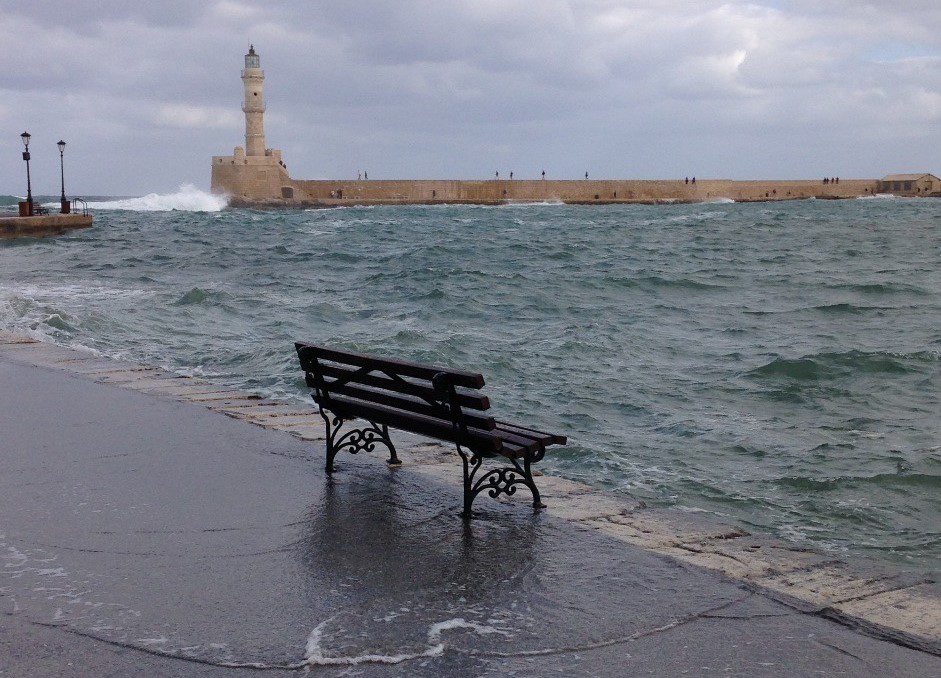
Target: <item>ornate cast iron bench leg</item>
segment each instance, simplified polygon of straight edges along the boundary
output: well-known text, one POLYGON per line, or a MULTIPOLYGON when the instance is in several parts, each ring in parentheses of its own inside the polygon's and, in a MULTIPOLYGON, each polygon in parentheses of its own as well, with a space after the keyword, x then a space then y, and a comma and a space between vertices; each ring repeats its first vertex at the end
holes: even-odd
POLYGON ((390 451, 390 458, 386 461, 390 465, 397 466, 403 464, 397 455, 396 450, 388 434, 388 426, 383 424, 382 429, 384 442, 390 451))
POLYGON ((395 465, 402 464, 397 456, 395 448, 388 434, 388 427, 384 425, 380 426, 371 421, 366 421, 367 426, 347 431, 340 436, 339 432, 341 427, 347 421, 320 408, 320 413, 326 424, 326 461, 325 470, 328 474, 334 471, 334 460, 338 452, 345 451, 351 454, 357 454, 362 451, 372 452, 378 442, 385 445, 390 452, 389 464, 395 465))
POLYGON ((533 506, 535 510, 545 508, 531 472, 531 464, 541 459, 544 453, 527 453, 522 464, 516 458, 507 458, 513 466, 496 468, 485 472, 478 479, 477 474, 482 465, 483 457, 472 451, 465 451, 461 445, 457 445, 457 450, 462 459, 463 473, 463 518, 468 519, 473 518, 472 505, 478 494, 485 492, 493 499, 504 493, 509 497, 515 494, 517 485, 524 485, 531 490, 533 498, 533 506))

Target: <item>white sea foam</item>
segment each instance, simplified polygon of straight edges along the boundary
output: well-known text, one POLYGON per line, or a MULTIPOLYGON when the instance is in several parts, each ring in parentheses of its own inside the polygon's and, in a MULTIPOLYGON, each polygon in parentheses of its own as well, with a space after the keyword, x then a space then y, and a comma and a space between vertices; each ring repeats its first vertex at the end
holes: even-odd
POLYGON ((204 192, 189 184, 183 184, 175 193, 163 194, 151 193, 144 196, 110 201, 88 202, 89 209, 106 210, 151 211, 173 211, 216 212, 222 210, 226 205, 227 201, 225 197, 204 192))
POLYGON ((736 201, 733 199, 726 197, 716 197, 718 198, 711 199, 705 202, 715 204, 734 204, 736 201))
POLYGON ((536 207, 551 206, 564 206, 567 204, 560 200, 549 200, 545 201, 535 201, 531 202, 523 201, 508 201, 496 206, 507 208, 507 207, 514 208, 536 207))
POLYGON ((860 196, 857 197, 858 200, 873 200, 894 199, 898 197, 891 194, 885 194, 881 193, 879 194, 860 196))
POLYGON ((482 635, 493 634, 510 635, 507 631, 491 626, 467 621, 462 618, 454 618, 433 624, 427 632, 427 646, 424 650, 392 655, 368 654, 352 656, 331 657, 325 656, 321 645, 324 627, 331 620, 326 620, 313 629, 308 639, 306 647, 306 661, 307 665, 332 666, 357 666, 363 664, 398 664, 415 659, 438 657, 444 653, 445 644, 441 636, 447 631, 458 629, 468 629, 482 635))

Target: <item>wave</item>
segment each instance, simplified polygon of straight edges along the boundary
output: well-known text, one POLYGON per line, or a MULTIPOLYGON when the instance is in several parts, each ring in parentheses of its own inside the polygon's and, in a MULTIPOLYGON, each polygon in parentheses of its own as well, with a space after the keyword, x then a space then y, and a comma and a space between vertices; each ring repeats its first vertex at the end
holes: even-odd
POLYGON ((531 202, 525 201, 507 201, 495 207, 511 208, 555 206, 564 206, 568 204, 560 200, 548 200, 544 201, 535 201, 531 202))
POLYGON ((865 294, 891 294, 906 293, 923 296, 929 293, 922 288, 903 283, 839 283, 837 284, 829 284, 824 286, 833 289, 849 291, 865 294))
POLYGON ((699 290, 703 291, 723 289, 723 286, 683 278, 671 279, 653 275, 633 278, 623 277, 609 278, 606 282, 616 286, 629 288, 640 287, 669 288, 699 290))
POLYGON ((222 196, 210 194, 200 190, 190 184, 182 184, 176 193, 164 194, 151 193, 144 196, 107 201, 88 202, 89 209, 139 211, 145 212, 156 211, 175 211, 214 212, 222 210, 227 205, 227 199, 222 196))
POLYGON ((802 381, 812 381, 841 376, 847 373, 864 373, 903 374, 917 370, 911 363, 926 363, 939 361, 939 354, 928 351, 924 351, 907 354, 898 354, 887 352, 867 352, 854 350, 846 352, 814 354, 795 359, 777 358, 748 372, 750 376, 762 378, 787 378, 802 381))
POLYGON ((733 204, 737 202, 735 200, 727 197, 718 197, 705 201, 706 203, 715 204, 733 204))
POLYGON ((218 302, 228 298, 228 295, 224 292, 197 287, 193 287, 188 291, 181 295, 177 300, 173 302, 173 306, 184 306, 218 302))
POLYGON ((27 198, 13 195, 0 195, 0 206, 16 206, 20 202, 27 198))
POLYGON ((897 307, 887 306, 869 306, 857 305, 849 303, 835 303, 831 304, 825 304, 812 307, 810 310, 817 311, 822 313, 843 314, 863 314, 872 311, 880 311, 897 310, 897 307))
POLYGON ((890 194, 884 194, 880 193, 880 194, 857 196, 856 200, 893 200, 897 199, 897 196, 890 194))
POLYGON ((451 209, 455 208, 470 209, 483 209, 485 210, 542 207, 554 207, 565 206, 568 204, 560 200, 531 201, 515 200, 507 200, 502 202, 494 204, 458 203, 427 203, 408 205, 409 208, 429 209, 451 209))
POLYGON ((830 491, 839 489, 843 487, 854 487, 867 484, 879 485, 891 488, 899 485, 931 488, 941 488, 941 475, 929 473, 911 472, 900 472, 896 473, 881 473, 869 476, 854 476, 850 475, 831 477, 816 478, 805 476, 785 476, 769 481, 776 485, 785 486, 802 491, 830 491))

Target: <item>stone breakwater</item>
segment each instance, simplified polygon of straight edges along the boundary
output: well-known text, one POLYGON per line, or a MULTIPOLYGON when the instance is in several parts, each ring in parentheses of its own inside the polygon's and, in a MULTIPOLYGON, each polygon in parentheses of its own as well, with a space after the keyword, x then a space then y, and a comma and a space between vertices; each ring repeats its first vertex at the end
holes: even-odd
POLYGON ((72 229, 88 228, 93 224, 91 215, 71 214, 51 214, 25 217, 12 216, 8 217, 0 217, 0 238, 33 237, 46 237, 58 235, 72 229))
MULTIPOLYGON (((825 553, 795 547, 785 542, 750 533, 694 513, 651 508, 628 497, 600 492, 586 485, 544 475, 540 482, 550 515, 672 561, 721 574, 746 589, 804 612, 875 637, 941 656, 941 586, 928 578, 898 573, 858 562, 848 563, 825 553)), ((268 399, 192 377, 179 376, 162 369, 107 358, 0 331, 0 357, 18 363, 56 370, 104 384, 192 404, 266 429, 283 432, 319 447, 324 438, 323 423, 315 409, 268 399)), ((417 443, 399 446, 406 473, 416 473, 453 485, 459 476, 459 460, 453 450, 439 444, 417 443)), ((378 453, 375 462, 383 463, 378 453)))
POLYGON ((688 203, 718 201, 755 202, 809 199, 847 199, 874 195, 879 192, 877 180, 853 179, 825 184, 820 180, 764 181, 699 180, 694 184, 683 181, 631 180, 518 180, 500 179, 476 181, 462 180, 386 180, 354 181, 289 179, 285 172, 277 182, 271 174, 250 172, 251 166, 244 168, 213 165, 213 192, 229 194, 233 206, 306 206, 402 204, 499 204, 510 202, 551 202, 575 204, 635 204, 688 203))

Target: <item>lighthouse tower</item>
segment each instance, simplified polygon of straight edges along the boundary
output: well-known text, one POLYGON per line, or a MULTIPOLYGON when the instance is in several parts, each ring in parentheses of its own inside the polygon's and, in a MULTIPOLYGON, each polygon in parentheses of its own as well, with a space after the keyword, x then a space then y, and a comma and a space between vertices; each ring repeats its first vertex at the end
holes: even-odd
POLYGON ((212 156, 211 190, 215 193, 229 196, 232 203, 239 201, 252 202, 291 202, 307 199, 307 193, 292 181, 282 160, 280 150, 266 148, 263 120, 265 105, 262 91, 264 74, 260 67, 260 58, 252 45, 244 58, 244 68, 241 73, 244 97, 242 107, 245 117, 245 147, 236 146, 231 156, 212 156))
POLYGON ((244 58, 245 67, 242 71, 241 77, 244 88, 244 102, 242 108, 245 115, 245 132, 246 142, 245 151, 247 156, 264 156, 266 148, 264 135, 263 118, 265 107, 262 90, 263 89, 264 73, 260 66, 260 58, 251 44, 249 51, 244 58))

